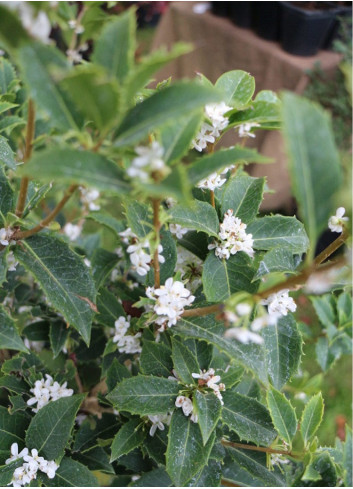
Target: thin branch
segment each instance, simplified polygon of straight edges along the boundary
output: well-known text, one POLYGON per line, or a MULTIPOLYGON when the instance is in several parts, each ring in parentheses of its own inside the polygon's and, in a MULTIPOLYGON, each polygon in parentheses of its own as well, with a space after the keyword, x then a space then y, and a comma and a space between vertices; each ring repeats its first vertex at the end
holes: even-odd
POLYGON ((208 315, 214 313, 221 312, 222 308, 222 304, 213 304, 213 305, 197 308, 185 310, 182 315, 182 317, 188 317, 203 316, 208 315))
POLYGON ((221 479, 221 484, 222 486, 231 487, 242 487, 229 481, 225 479, 221 479))
POLYGON ((210 199, 212 207, 215 208, 215 194, 213 190, 210 190, 210 199))
POLYGON ((154 254, 153 260, 154 274, 154 284, 155 288, 160 288, 160 271, 158 247, 159 239, 159 235, 161 224, 160 225, 159 215, 160 199, 152 199, 153 211, 153 223, 155 231, 156 237, 156 248, 154 254))
POLYGON ((273 454, 277 454, 290 456, 294 458, 299 458, 298 454, 294 454, 290 451, 282 450, 278 450, 267 447, 262 447, 237 443, 222 439, 221 444, 225 446, 229 446, 233 448, 237 448, 242 449, 263 452, 273 454))
MULTIPOLYGON (((24 163, 30 159, 32 152, 34 135, 35 131, 35 110, 34 105, 32 99, 29 99, 28 106, 27 125, 26 129, 25 148, 24 157, 23 159, 24 163)), ((25 206, 28 187, 29 180, 28 177, 22 177, 20 185, 20 190, 17 204, 15 213, 18 217, 22 217, 25 206)))
POLYGON ((70 198, 74 192, 78 187, 78 185, 71 185, 66 192, 62 199, 48 216, 44 219, 35 227, 26 231, 15 232, 11 238, 17 240, 27 238, 37 233, 46 227, 52 222, 62 209, 66 203, 70 198))

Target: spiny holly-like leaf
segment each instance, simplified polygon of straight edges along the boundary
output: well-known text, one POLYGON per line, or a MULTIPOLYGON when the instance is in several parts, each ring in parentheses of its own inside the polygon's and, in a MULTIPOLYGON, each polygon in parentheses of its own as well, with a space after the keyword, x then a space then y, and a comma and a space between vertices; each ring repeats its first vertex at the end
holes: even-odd
POLYGON ((235 216, 241 219, 243 223, 248 223, 253 220, 256 216, 263 197, 265 178, 255 178, 247 176, 238 176, 240 177, 231 178, 227 183, 222 194, 221 205, 221 209, 222 215, 230 209, 232 209, 235 216))
POLYGON ((61 320, 57 321, 52 321, 50 325, 49 336, 51 348, 52 348, 54 357, 55 359, 59 355, 61 351, 64 346, 69 333, 69 331, 64 321, 61 320))
POLYGON ((281 317, 275 325, 269 325, 264 328, 262 334, 264 340, 267 371, 269 379, 276 389, 280 390, 287 381, 291 378, 293 374, 297 372, 300 362, 302 351, 302 339, 297 327, 297 325, 292 315, 288 314, 289 315, 281 317))
POLYGON ((9 168, 13 170, 16 170, 16 162, 14 158, 14 154, 6 139, 2 136, 0 136, 0 163, 4 164, 9 168))
POLYGON ((294 217, 289 217, 277 215, 272 216, 267 216, 253 220, 248 226, 246 230, 247 233, 251 233, 254 241, 253 249, 265 250, 269 250, 273 248, 280 247, 294 253, 300 254, 306 252, 309 245, 309 241, 303 225, 294 217))
POLYGON ((98 223, 103 225, 110 229, 113 233, 117 235, 121 232, 125 230, 125 227, 122 221, 120 221, 112 216, 108 214, 101 212, 93 212, 88 215, 87 215, 86 219, 91 219, 98 223))
POLYGON ((140 359, 141 372, 147 375, 161 376, 166 377, 170 376, 173 366, 171 355, 171 350, 165 345, 161 343, 157 343, 153 341, 148 341, 144 340, 141 354, 140 359))
POLYGON ((172 380, 151 376, 138 375, 129 379, 125 379, 115 387, 111 393, 107 397, 117 408, 118 410, 127 411, 133 414, 148 415, 164 414, 174 407, 175 400, 178 394, 179 388, 178 384, 172 380))
POLYGON ((324 404, 321 392, 317 393, 319 394, 314 395, 306 405, 302 414, 300 425, 300 430, 302 434, 305 444, 307 444, 311 439, 314 435, 318 428, 321 423, 323 415, 324 409, 324 404))
POLYGON ((98 293, 97 300, 97 307, 98 313, 96 316, 95 320, 100 324, 113 328, 116 320, 121 316, 126 316, 123 308, 119 301, 117 300, 116 296, 104 288, 100 288, 98 293))
POLYGON ((70 397, 64 397, 50 402, 39 410, 32 419, 26 434, 26 445, 29 449, 36 448, 40 455, 44 456, 47 460, 54 460, 62 455, 71 435, 72 430, 77 412, 85 396, 83 395, 74 395, 70 397))
POLYGON ((283 394, 271 387, 267 394, 267 402, 273 423, 281 438, 290 446, 297 430, 297 419, 295 411, 290 402, 283 394))
POLYGON ((278 247, 279 248, 274 248, 269 251, 265 253, 259 264, 255 277, 257 279, 263 276, 273 272, 294 273, 298 265, 298 261, 295 257, 291 251, 278 247))
POLYGON ((219 77, 215 85, 223 94, 223 101, 233 107, 238 109, 243 107, 248 104, 254 94, 255 86, 255 81, 254 77, 242 70, 233 70, 225 73, 219 77))
POLYGON ((173 413, 168 435, 168 445, 166 457, 166 470, 176 486, 183 486, 197 473, 206 465, 215 439, 215 435, 211 436, 206 446, 203 446, 200 430, 198 425, 190 420, 190 418, 185 416, 180 409, 173 413))
POLYGON ((111 446, 111 455, 110 462, 112 462, 117 459, 117 458, 130 452, 141 444, 145 436, 145 435, 142 429, 142 425, 141 421, 138 417, 137 419, 132 419, 123 425, 115 436, 111 446))
POLYGON ((85 421, 80 427, 76 435, 73 447, 73 451, 76 452, 84 453, 89 450, 98 445, 99 440, 108 440, 113 438, 120 426, 120 424, 115 414, 108 413, 104 413, 100 419, 94 416, 93 420, 95 424, 92 426, 90 421, 85 421))
POLYGON ((229 428, 237 433, 242 440, 251 441, 257 444, 262 444, 267 446, 271 444, 277 435, 272 423, 271 417, 267 409, 255 399, 239 394, 233 391, 227 391, 222 394, 224 403, 222 411, 222 420, 229 428))
POLYGON ((327 328, 331 328, 335 324, 336 318, 335 309, 335 301, 334 297, 330 294, 326 294, 320 297, 309 297, 319 318, 321 323, 327 328))
POLYGON ((211 457, 207 464, 202 468, 200 472, 195 475, 186 485, 188 487, 217 487, 220 485, 222 473, 222 467, 220 462, 211 459, 211 457))
POLYGON ((218 237, 219 223, 217 214, 214 208, 208 203, 195 200, 191 206, 179 205, 174 206, 169 212, 169 222, 180 224, 184 227, 198 231, 204 232, 208 235, 218 237))
POLYGON ((125 205, 125 212, 128 224, 131 229, 139 238, 143 238, 150 233, 153 229, 152 214, 150 208, 145 204, 135 201, 128 201, 125 205))
POLYGON ((37 235, 23 241, 22 246, 15 249, 14 253, 16 257, 37 280, 50 301, 63 315, 68 323, 77 329, 87 344, 89 344, 92 319, 94 314, 92 306, 95 302, 96 293, 93 281, 87 267, 79 257, 71 251, 67 244, 56 238, 45 235, 37 235))
POLYGON ((256 270, 250 257, 243 252, 239 252, 232 256, 227 260, 218 258, 212 250, 203 265, 202 281, 205 295, 208 301, 217 302, 223 301, 229 297, 235 292, 242 291, 253 293, 257 291, 259 285, 259 281, 253 281, 256 270))
POLYGON ((58 469, 57 470, 53 479, 45 478, 45 486, 52 487, 96 487, 98 484, 96 477, 91 473, 87 467, 79 462, 68 457, 64 457, 61 461, 58 469))
POLYGON ((200 368, 196 358, 189 348, 183 343, 179 341, 175 338, 172 338, 172 357, 175 370, 178 376, 183 382, 187 384, 191 384, 195 383, 195 379, 192 377, 192 373, 199 373, 200 368))
POLYGON ((0 306, 0 349, 7 349, 23 351, 28 351, 24 344, 16 328, 13 320, 6 312, 2 306, 0 306))
POLYGON ((214 430, 221 415, 222 406, 219 400, 214 393, 203 393, 195 390, 195 392, 193 400, 196 412, 198 416, 198 422, 201 432, 204 446, 214 430))
POLYGON ((0 406, 0 426, 1 448, 3 450, 10 450, 12 443, 17 443, 20 447, 25 445, 24 436, 25 438, 25 430, 27 429, 29 422, 28 418, 23 414, 19 413, 15 413, 11 415, 5 407, 0 406))

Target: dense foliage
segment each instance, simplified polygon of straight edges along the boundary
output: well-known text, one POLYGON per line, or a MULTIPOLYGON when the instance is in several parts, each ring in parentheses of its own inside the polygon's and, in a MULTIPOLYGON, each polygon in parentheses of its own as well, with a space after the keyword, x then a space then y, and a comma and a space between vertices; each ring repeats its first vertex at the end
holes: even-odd
POLYGON ((214 85, 201 75, 191 81, 159 83, 155 88, 145 88, 161 66, 190 49, 182 44, 135 61, 135 17, 132 9, 118 16, 109 16, 98 2, 83 2, 79 14, 74 4, 43 2, 42 7, 60 32, 66 55, 51 43, 34 40, 21 24, 29 14, 46 26, 46 13, 13 12, 0 4, 0 34, 5 54, 0 60, 0 278, 2 286, 0 312, 0 485, 87 486, 210 486, 229 485, 260 486, 351 486, 351 430, 332 447, 321 447, 316 434, 324 413, 324 400, 316 385, 300 367, 304 340, 316 341, 317 362, 325 373, 342 354, 351 353, 351 297, 344 266, 326 260, 348 239, 347 219, 336 197, 341 185, 341 168, 328 116, 320 107, 288 92, 280 98, 270 90, 255 94, 255 79, 239 69, 223 74, 214 85), (292 184, 301 218, 258 213, 267 186, 264 178, 251 178, 243 168, 250 163, 268 163, 267 159, 243 144, 258 131, 282 129, 287 142, 292 184), (323 328, 318 338, 311 338, 310 325, 297 324, 294 314, 298 306, 290 294, 308 282, 313 292, 327 293, 310 297, 323 328), (315 258, 318 236, 328 227, 337 234, 332 244, 315 258), (217 144, 228 130, 241 138, 242 144, 219 150, 217 144), (331 271, 331 283, 313 284, 316 271, 331 271), (82 60, 83 43, 93 40, 89 61, 82 60))

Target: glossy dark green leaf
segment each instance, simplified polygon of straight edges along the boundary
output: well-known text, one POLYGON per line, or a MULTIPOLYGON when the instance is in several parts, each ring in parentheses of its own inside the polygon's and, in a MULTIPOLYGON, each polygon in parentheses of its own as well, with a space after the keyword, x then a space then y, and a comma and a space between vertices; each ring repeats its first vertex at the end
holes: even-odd
POLYGON ((173 362, 171 356, 171 350, 167 346, 162 343, 157 343, 153 341, 148 341, 144 340, 142 350, 140 357, 140 364, 142 373, 148 375, 160 376, 167 377, 172 375, 173 362))
POLYGON ((294 273, 297 267, 297 261, 293 255, 291 251, 279 247, 273 248, 266 253, 265 253, 260 262, 256 273, 255 278, 259 278, 270 273, 277 272, 290 273, 294 273))
POLYGON ((49 335, 50 343, 55 359, 59 355, 63 348, 68 337, 69 330, 68 330, 67 326, 64 322, 59 320, 60 321, 55 321, 51 322, 50 326, 49 335))
POLYGON ((158 468, 151 471, 143 473, 141 477, 136 481, 131 484, 133 487, 172 487, 173 484, 169 476, 163 467, 158 468))
POLYGON ((195 200, 191 206, 179 205, 174 206, 169 212, 170 222, 179 224, 184 227, 194 230, 204 232, 208 235, 218 237, 219 223, 217 214, 214 208, 208 203, 195 200))
POLYGON ((97 308, 98 312, 95 319, 98 323, 109 327, 114 328, 114 324, 117 319, 121 316, 125 316, 124 310, 121 304, 117 299, 116 296, 104 288, 100 288, 97 297, 97 308))
POLYGON ((230 209, 234 211, 234 216, 240 218, 242 222, 247 223, 253 220, 256 216, 263 197, 263 193, 265 181, 265 178, 255 178, 247 176, 237 176, 234 178, 229 179, 222 194, 221 207, 222 215, 230 209))
POLYGON ((94 252, 91 259, 91 267, 92 273, 96 288, 99 289, 101 285, 103 285, 104 281, 114 268, 119 260, 117 253, 112 253, 102 248, 97 248, 94 252))
POLYGON ((110 462, 114 461, 121 456, 127 454, 140 445, 144 439, 145 435, 142 429, 142 424, 140 418, 135 418, 137 419, 132 419, 124 424, 120 429, 114 438, 111 447, 111 455, 110 462))
POLYGON ((117 235, 121 232, 125 230, 125 226, 124 226, 123 222, 109 215, 102 212, 92 212, 85 218, 90 219, 91 219, 96 222, 105 226, 117 235))
POLYGON ((207 464, 202 468, 200 472, 195 475, 186 485, 188 487, 217 487, 221 484, 222 468, 221 463, 217 461, 210 459, 207 464))
POLYGON ((2 227, 4 223, 2 216, 6 217, 7 213, 12 211, 14 206, 14 192, 5 173, 1 167, 0 169, 0 226, 2 227))
POLYGON ((150 208, 145 204, 135 201, 130 201, 125 204, 125 212, 128 224, 131 229, 139 238, 143 238, 153 230, 152 212, 150 208))
POLYGON ((196 413, 198 417, 198 423, 200 428, 203 441, 203 444, 206 445, 220 418, 222 409, 222 406, 219 400, 214 393, 203 393, 195 390, 193 401, 195 408, 196 413))
POLYGON ((297 430, 297 419, 295 411, 290 402, 285 396, 285 395, 273 388, 267 391, 267 402, 268 406, 274 426, 278 433, 281 439, 285 441, 290 446, 297 430))
POLYGON ((79 462, 68 457, 64 457, 61 461, 58 469, 57 470, 53 479, 46 478, 45 485, 49 487, 96 487, 98 484, 96 477, 91 473, 87 467, 79 462))
POLYGON ((23 351, 28 351, 24 344, 16 328, 15 323, 2 306, 0 306, 0 349, 7 349, 23 351))
POLYGON ((102 447, 97 446, 91 449, 84 452, 85 453, 75 455, 75 459, 79 462, 86 466, 90 470, 103 472, 109 474, 115 474, 114 468, 112 466, 109 462, 109 457, 105 451, 102 447))
POLYGON ((311 440, 318 428, 321 423, 323 415, 324 409, 324 404, 321 392, 313 396, 306 405, 302 414, 300 424, 300 430, 302 434, 305 444, 306 444, 311 440))
POLYGON ((1 449, 6 450, 10 450, 10 448, 13 443, 17 443, 21 447, 25 447, 25 431, 27 428, 29 423, 29 419, 24 414, 18 413, 10 414, 4 406, 0 406, 0 429, 1 445, 1 449))
POLYGON ((38 185, 33 182, 29 182, 26 203, 23 213, 22 217, 26 217, 31 210, 32 210, 44 199, 46 195, 52 187, 52 184, 50 183, 42 185, 38 185))
POLYGON ((73 447, 73 451, 83 453, 99 445, 98 444, 99 440, 109 440, 113 438, 120 426, 116 415, 109 413, 104 413, 100 419, 94 416, 93 422, 85 421, 80 427, 76 435, 73 447))
POLYGON ((196 380, 192 377, 192 373, 199 373, 200 367, 195 356, 185 343, 179 341, 175 338, 172 338, 172 355, 174 367, 178 377, 182 380, 181 381, 187 384, 194 384, 196 380))

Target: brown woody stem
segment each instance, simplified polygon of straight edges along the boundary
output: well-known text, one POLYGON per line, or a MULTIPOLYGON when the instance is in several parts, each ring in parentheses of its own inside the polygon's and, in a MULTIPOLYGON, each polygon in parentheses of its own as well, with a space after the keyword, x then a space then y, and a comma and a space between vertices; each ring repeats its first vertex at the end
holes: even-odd
MULTIPOLYGON (((25 151, 23 159, 24 163, 30 158, 32 153, 33 143, 35 128, 35 110, 34 105, 32 99, 29 99, 28 106, 28 111, 26 132, 25 145, 25 151)), ((15 213, 18 217, 22 217, 25 206, 28 187, 29 180, 28 177, 22 177, 20 185, 20 190, 17 204, 15 213)))
POLYGON ((59 213, 70 198, 74 192, 78 187, 78 185, 71 185, 66 192, 62 199, 48 216, 44 219, 35 227, 26 231, 16 232, 11 238, 17 240, 27 238, 37 233, 49 225, 59 213))
POLYGON ((216 304, 212 305, 200 308, 189 309, 184 311, 182 315, 182 317, 188 317, 203 316, 214 313, 221 312, 222 304, 216 304))
POLYGON ((153 211, 153 221, 156 237, 156 249, 154 253, 153 263, 154 271, 154 284, 155 288, 160 288, 160 268, 158 256, 159 255, 158 251, 159 235, 161 225, 159 218, 159 213, 160 199, 152 199, 153 211))
POLYGON ((210 198, 212 207, 215 208, 215 194, 213 190, 211 190, 210 193, 210 198))
POLYGON ((229 446, 233 448, 236 448, 248 450, 263 452, 273 454, 287 455, 292 457, 294 458, 298 458, 298 455, 294 454, 290 451, 282 450, 278 450, 267 447, 262 447, 249 445, 238 443, 237 443, 222 439, 221 442, 223 446, 229 446))

